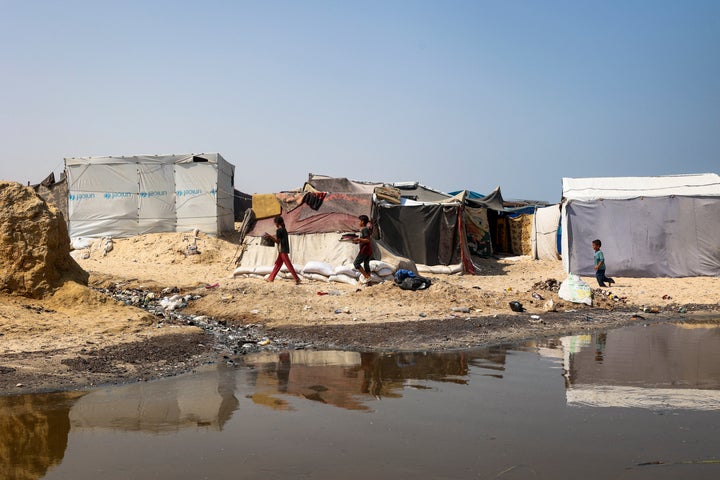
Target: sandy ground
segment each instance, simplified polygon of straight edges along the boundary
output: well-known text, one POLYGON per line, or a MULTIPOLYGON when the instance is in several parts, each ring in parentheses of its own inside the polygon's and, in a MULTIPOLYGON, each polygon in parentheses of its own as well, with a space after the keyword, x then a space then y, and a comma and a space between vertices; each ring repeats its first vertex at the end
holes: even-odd
MULTIPOLYGON (((168 233, 113 240, 113 249, 107 253, 96 247, 72 254, 90 275, 90 287, 141 288, 163 296, 162 290, 174 286, 181 292, 199 296, 184 311, 242 325, 259 324, 277 337, 302 341, 318 347, 409 350, 455 348, 605 328, 632 322, 682 318, 690 322, 695 312, 717 319, 720 308, 720 278, 646 279, 615 277, 617 283, 611 289, 597 290, 593 307, 563 301, 546 286, 565 278, 560 261, 533 261, 524 257, 484 260, 480 275, 436 275, 429 290, 405 292, 390 282, 366 287, 307 280, 296 286, 292 281, 279 278, 274 282, 232 276, 238 251, 236 238, 219 239, 201 234, 197 244, 200 255, 185 255, 192 235, 168 233), (527 310, 519 314, 510 310, 509 301, 520 301, 527 310), (547 301, 552 299, 554 311, 548 311, 547 301)), ((96 384, 143 380, 180 373, 218 358, 211 341, 199 327, 159 322, 156 316, 70 282, 50 297, 40 300, 0 295, 0 387, 4 394, 84 387, 96 384)), ((583 278, 595 289, 594 278, 583 278)))

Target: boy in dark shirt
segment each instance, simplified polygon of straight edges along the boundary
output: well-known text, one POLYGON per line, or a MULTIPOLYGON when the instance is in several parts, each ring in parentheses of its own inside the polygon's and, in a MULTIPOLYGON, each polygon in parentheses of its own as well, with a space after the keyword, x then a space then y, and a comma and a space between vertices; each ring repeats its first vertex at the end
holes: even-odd
POLYGON ((279 215, 274 218, 274 223, 276 227, 276 236, 266 235, 273 240, 278 246, 278 256, 275 262, 273 270, 269 277, 267 279, 268 282, 273 282, 283 263, 284 263, 295 280, 296 284, 300 284, 301 282, 290 260, 289 255, 290 250, 289 245, 289 240, 287 231, 285 227, 284 219, 279 215))
POLYGON ((352 242, 360 245, 359 252, 354 262, 354 267, 362 273, 365 284, 370 277, 370 267, 369 262, 372 257, 373 251, 370 235, 369 218, 366 214, 358 216, 361 229, 359 237, 355 238, 352 242))

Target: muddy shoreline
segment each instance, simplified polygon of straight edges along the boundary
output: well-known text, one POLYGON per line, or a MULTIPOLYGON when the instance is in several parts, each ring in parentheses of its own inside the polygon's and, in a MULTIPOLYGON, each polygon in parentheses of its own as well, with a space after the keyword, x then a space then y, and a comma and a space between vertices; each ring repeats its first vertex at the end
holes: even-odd
POLYGON ((262 351, 271 352, 302 349, 372 351, 376 352, 456 350, 519 342, 531 339, 590 333, 630 325, 680 321, 690 323, 718 321, 717 309, 702 305, 687 305, 688 314, 681 314, 671 311, 639 315, 634 308, 608 310, 588 308, 567 312, 553 312, 543 315, 539 321, 528 313, 503 315, 473 316, 393 322, 363 322, 354 324, 265 326, 258 324, 245 324, 241 321, 178 312, 171 318, 158 319, 156 328, 170 330, 179 326, 195 326, 198 330, 191 333, 171 333, 140 341, 95 348, 90 343, 77 350, 73 349, 0 355, 0 391, 5 395, 92 389, 101 386, 141 382, 190 373, 201 366, 222 362, 242 364, 244 354, 262 351), (3 366, 17 362, 38 366, 30 369, 19 369, 3 366))

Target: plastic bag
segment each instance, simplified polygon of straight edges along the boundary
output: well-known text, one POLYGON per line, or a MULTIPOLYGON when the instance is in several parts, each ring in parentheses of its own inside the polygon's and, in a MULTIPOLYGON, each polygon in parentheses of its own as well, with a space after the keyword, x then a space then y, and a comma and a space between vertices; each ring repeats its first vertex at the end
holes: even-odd
POLYGON ((576 303, 583 303, 592 306, 592 288, 577 275, 570 273, 566 279, 561 284, 559 288, 558 295, 561 299, 576 303))

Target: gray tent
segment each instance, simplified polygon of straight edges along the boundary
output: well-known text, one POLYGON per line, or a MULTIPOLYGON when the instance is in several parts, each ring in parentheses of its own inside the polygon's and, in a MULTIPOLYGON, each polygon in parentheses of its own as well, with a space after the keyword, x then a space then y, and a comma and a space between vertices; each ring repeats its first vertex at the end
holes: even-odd
POLYGON ((699 174, 650 177, 563 178, 562 229, 563 264, 566 271, 582 275, 594 275, 592 240, 598 238, 602 240, 602 249, 606 257, 608 274, 631 277, 675 277, 720 275, 720 177, 716 174, 699 174))

